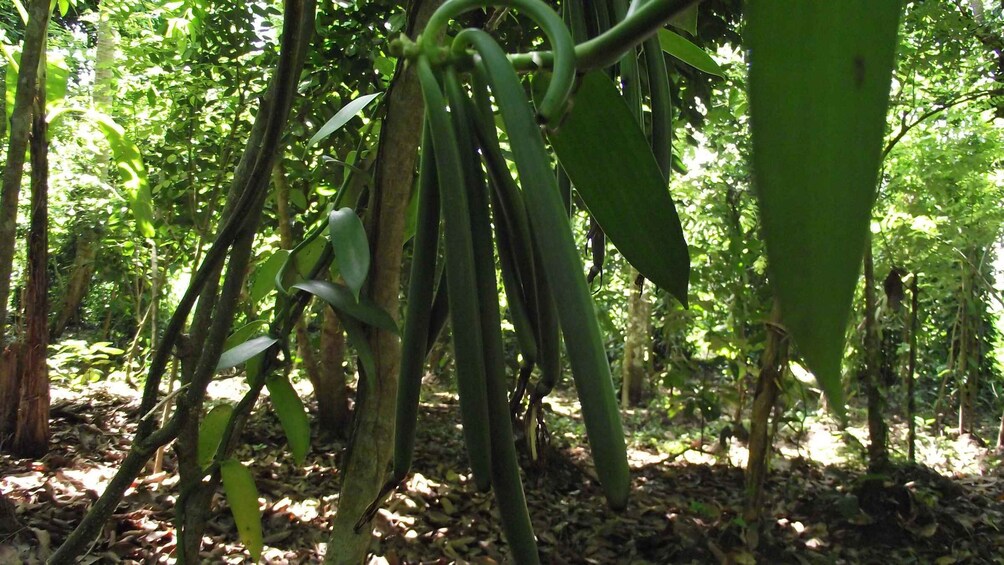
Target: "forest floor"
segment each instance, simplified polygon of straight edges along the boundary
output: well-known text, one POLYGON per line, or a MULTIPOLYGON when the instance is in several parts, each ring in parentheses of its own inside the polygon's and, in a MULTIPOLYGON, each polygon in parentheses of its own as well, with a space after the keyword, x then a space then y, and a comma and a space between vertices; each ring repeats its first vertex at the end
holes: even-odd
MULTIPOLYGON (((918 454, 929 466, 901 466, 887 476, 866 476, 854 453, 861 445, 839 438, 826 423, 814 422, 795 433, 782 429, 767 486, 764 524, 757 551, 747 552, 741 512, 743 498, 742 447, 737 441, 725 448, 714 435, 703 443, 689 436, 671 437, 672 424, 653 409, 628 412, 634 490, 629 508, 619 514, 606 509, 586 450, 576 438, 580 431, 570 399, 560 393, 551 405, 552 444, 544 464, 526 471, 525 489, 543 560, 555 563, 1004 563, 1004 480, 992 455, 965 441, 934 440, 924 436, 918 454)), ((0 457, 0 491, 14 504, 18 526, 0 536, 0 563, 38 563, 66 537, 110 478, 129 447, 138 408, 138 395, 127 387, 107 385, 78 390, 53 390, 52 452, 39 461, 0 457)), ((424 396, 420 415, 414 472, 405 489, 394 493, 375 520, 374 563, 505 563, 506 552, 491 494, 476 493, 468 475, 455 396, 442 389, 424 396)), ((254 470, 261 503, 266 546, 263 563, 307 563, 319 561, 326 549, 327 531, 337 506, 338 464, 344 445, 315 437, 305 466, 295 466, 285 449, 284 434, 272 413, 260 410, 245 435, 247 443, 239 455, 254 470)), ((83 563, 171 563, 175 540, 171 521, 177 483, 169 450, 164 472, 137 480, 83 563)), ((223 496, 218 494, 204 545, 207 563, 241 563, 247 560, 223 496)))

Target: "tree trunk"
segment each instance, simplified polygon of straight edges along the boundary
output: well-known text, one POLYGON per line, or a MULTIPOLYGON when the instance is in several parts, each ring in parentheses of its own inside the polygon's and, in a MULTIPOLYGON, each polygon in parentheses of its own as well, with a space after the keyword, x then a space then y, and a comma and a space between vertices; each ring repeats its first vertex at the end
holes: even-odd
POLYGON ((976 253, 970 249, 966 255, 966 260, 962 262, 962 278, 960 294, 961 310, 959 321, 960 327, 956 369, 959 393, 959 407, 958 432, 960 436, 974 431, 975 414, 975 402, 979 372, 979 347, 977 326, 981 323, 978 317, 973 315, 974 303, 978 299, 973 260, 976 253))
POLYGON ((49 385, 46 361, 48 338, 48 278, 47 271, 48 249, 48 211, 47 207, 48 187, 48 154, 47 125, 45 111, 45 59, 44 52, 41 60, 33 114, 30 149, 31 155, 31 213, 28 240, 27 292, 25 305, 26 329, 16 430, 11 452, 26 457, 41 457, 48 451, 49 431, 49 385))
POLYGON ((11 440, 16 429, 17 413, 19 398, 21 370, 19 361, 22 343, 16 342, 8 345, 0 351, 0 445, 6 445, 11 440))
POLYGON ((915 462, 916 426, 915 374, 916 370, 917 352, 918 310, 919 305, 918 292, 918 273, 913 273, 911 284, 911 305, 909 329, 909 357, 907 375, 907 408, 908 430, 908 458, 911 463, 915 462))
POLYGON ((746 473, 746 494, 743 517, 747 525, 747 542, 750 549, 755 549, 759 543, 760 515, 763 504, 763 488, 768 469, 772 438, 770 432, 770 416, 777 401, 781 381, 788 362, 788 336, 781 324, 780 307, 775 299, 770 321, 767 326, 767 341, 760 365, 760 369, 753 400, 749 437, 749 452, 746 473))
POLYGON ((887 435, 887 426, 884 419, 884 411, 886 406, 880 372, 879 332, 877 314, 877 300, 875 286, 874 266, 870 239, 864 255, 865 335, 864 345, 865 355, 865 366, 861 378, 866 391, 867 403, 867 416, 870 442, 868 447, 869 469, 880 472, 888 467, 887 435))
POLYGON ((319 424, 322 431, 334 437, 345 439, 349 436, 351 416, 349 409, 346 375, 343 365, 345 358, 345 337, 343 328, 337 315, 331 308, 325 308, 321 335, 318 377, 318 382, 313 384, 317 403, 319 424))
POLYGON ((44 66, 45 39, 51 13, 49 0, 30 0, 28 5, 29 17, 25 31, 10 129, 10 136, 3 174, 2 191, 0 195, 0 340, 6 335, 9 296, 14 255, 18 199, 23 177, 23 172, 30 131, 32 127, 32 109, 39 78, 40 66, 44 66))
POLYGON ((1004 414, 1002 414, 998 434, 996 449, 997 455, 1004 454, 1004 414))
POLYGON ((62 335, 70 321, 76 317, 87 291, 95 266, 95 260, 98 248, 99 231, 92 227, 87 227, 77 234, 74 252, 74 261, 62 300, 51 328, 50 335, 52 339, 57 339, 62 335))
MULTIPOLYGON (((398 315, 403 242, 406 211, 414 179, 424 111, 422 96, 414 69, 400 59, 387 99, 387 114, 382 128, 370 208, 368 232, 374 262, 368 289, 373 300, 396 319, 398 315)), ((350 449, 344 467, 338 510, 334 521, 325 562, 356 565, 364 561, 372 538, 369 524, 356 531, 355 524, 380 492, 393 449, 397 381, 400 362, 400 342, 396 335, 377 330, 371 337, 370 344, 376 359, 376 375, 370 377, 373 387, 359 387, 350 449)), ((432 12, 439 4, 438 0, 415 0, 409 8, 407 35, 413 37, 422 29, 432 12)))
POLYGON ((622 367, 622 378, 621 401, 622 408, 639 405, 642 400, 644 386, 646 378, 646 355, 649 338, 649 318, 650 308, 644 292, 644 279, 635 268, 628 266, 628 276, 632 284, 629 294, 622 367))

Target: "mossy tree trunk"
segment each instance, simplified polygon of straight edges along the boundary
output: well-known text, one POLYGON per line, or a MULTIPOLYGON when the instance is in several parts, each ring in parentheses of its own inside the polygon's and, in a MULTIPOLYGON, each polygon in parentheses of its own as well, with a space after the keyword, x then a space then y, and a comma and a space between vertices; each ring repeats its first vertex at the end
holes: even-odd
POLYGON ((30 0, 28 4, 29 19, 26 27, 18 73, 17 88, 10 123, 10 130, 6 160, 3 171, 2 190, 0 194, 0 340, 7 332, 8 301, 10 293, 19 195, 24 173, 24 166, 32 124, 33 105, 39 84, 39 72, 44 63, 45 40, 51 13, 49 0, 30 0))

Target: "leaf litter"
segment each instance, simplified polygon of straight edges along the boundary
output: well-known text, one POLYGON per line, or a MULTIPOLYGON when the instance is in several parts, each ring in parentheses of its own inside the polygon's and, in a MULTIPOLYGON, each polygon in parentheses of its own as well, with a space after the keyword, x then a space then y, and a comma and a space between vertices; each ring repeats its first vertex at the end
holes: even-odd
MULTIPOLYGON (((886 476, 871 476, 853 466, 823 465, 808 459, 776 455, 766 486, 764 525, 756 551, 746 550, 746 527, 742 520, 743 472, 727 457, 695 464, 690 458, 642 450, 632 452, 633 492, 628 510, 617 513, 606 508, 586 448, 558 433, 540 465, 524 464, 525 493, 544 562, 559 564, 624 563, 937 563, 1004 563, 1004 483, 998 470, 947 477, 926 466, 901 466, 886 476)), ((83 392, 55 391, 51 416, 52 450, 40 460, 0 458, 0 564, 42 563, 81 519, 126 455, 138 415, 138 394, 92 386, 83 392)), ((455 397, 444 392, 425 396, 421 408, 413 473, 405 485, 393 493, 374 519, 373 563, 505 563, 508 556, 492 495, 476 493, 467 468, 455 397)), ((245 444, 236 455, 253 470, 259 491, 266 548, 262 563, 319 563, 326 549, 327 533, 337 507, 338 468, 344 444, 314 436, 306 464, 297 467, 286 450, 284 434, 275 415, 259 409, 245 433, 245 444)), ((171 563, 176 542, 172 522, 177 480, 169 449, 162 474, 146 474, 134 483, 82 563, 171 563)), ((214 563, 248 563, 221 491, 213 500, 214 510, 208 524, 201 558, 214 563)), ((557 409, 548 415, 554 421, 566 418, 557 409)))

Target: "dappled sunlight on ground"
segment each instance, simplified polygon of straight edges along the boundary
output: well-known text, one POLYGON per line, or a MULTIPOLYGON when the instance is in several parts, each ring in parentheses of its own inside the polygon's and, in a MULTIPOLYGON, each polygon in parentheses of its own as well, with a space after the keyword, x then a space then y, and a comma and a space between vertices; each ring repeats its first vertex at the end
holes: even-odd
MULTIPOLYGON (((967 440, 934 439, 923 435, 917 454, 952 480, 923 467, 905 468, 877 481, 862 473, 864 429, 853 427, 845 437, 824 417, 781 429, 766 486, 765 526, 756 556, 761 562, 984 562, 1004 552, 999 526, 1004 525, 1004 485, 996 473, 987 473, 986 452, 967 440)), ((545 563, 753 563, 754 555, 745 549, 746 530, 742 520, 744 444, 720 439, 721 421, 702 430, 692 422, 669 421, 656 409, 630 409, 624 416, 634 477, 629 510, 617 514, 607 509, 596 480, 573 392, 558 391, 546 400, 546 420, 553 438, 540 465, 524 460, 524 490, 545 563)), ((373 520, 375 563, 460 562, 505 563, 507 554, 492 494, 475 492, 463 449, 457 395, 434 384, 424 391, 418 423, 414 468, 404 487, 394 491, 373 520)), ((0 540, 0 555, 44 553, 62 540, 103 487, 128 448, 138 408, 137 393, 119 385, 88 386, 86 393, 53 389, 54 449, 40 461, 0 459, 0 491, 10 497, 27 529, 0 540)), ((337 506, 338 471, 343 445, 315 435, 305 465, 294 465, 275 415, 261 412, 253 418, 238 456, 252 468, 257 485, 265 540, 264 563, 317 562, 327 549, 327 532, 337 506)), ((91 553, 102 563, 129 558, 171 563, 175 540, 171 522, 178 483, 170 449, 163 473, 144 476, 134 484, 91 553)), ((207 528, 203 558, 210 562, 240 563, 246 558, 223 495, 218 494, 207 528)), ((236 399, 244 389, 243 379, 231 378, 214 382, 213 398, 236 399)), ((894 444, 902 446, 902 426, 893 428, 894 444)), ((310 385, 296 384, 303 394, 310 385)))

